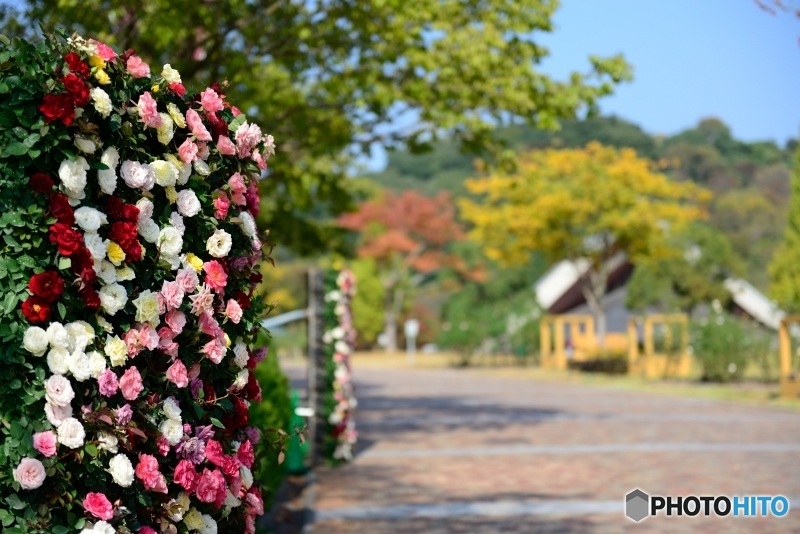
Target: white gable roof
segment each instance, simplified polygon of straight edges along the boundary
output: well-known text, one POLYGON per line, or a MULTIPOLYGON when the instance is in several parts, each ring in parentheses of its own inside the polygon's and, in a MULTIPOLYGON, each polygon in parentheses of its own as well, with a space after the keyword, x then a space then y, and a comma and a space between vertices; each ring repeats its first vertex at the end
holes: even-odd
POLYGON ((780 310, 777 305, 752 285, 743 279, 730 278, 724 282, 725 287, 731 292, 733 301, 752 317, 764 325, 774 329, 778 329, 782 318, 786 315, 784 311, 780 310))

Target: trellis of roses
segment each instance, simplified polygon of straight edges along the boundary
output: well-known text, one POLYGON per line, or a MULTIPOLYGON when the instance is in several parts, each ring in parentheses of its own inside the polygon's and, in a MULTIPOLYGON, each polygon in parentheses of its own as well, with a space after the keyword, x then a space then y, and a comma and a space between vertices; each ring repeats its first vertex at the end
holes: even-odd
POLYGON ((265 253, 254 221, 259 209, 257 185, 274 150, 274 141, 228 102, 219 84, 195 93, 185 90, 179 72, 164 64, 158 75, 132 50, 119 52, 95 40, 56 34, 37 44, 0 37, 0 339, 0 501, 0 521, 3 533, 65 533, 255 532, 255 518, 263 512, 262 497, 251 473, 261 432, 248 425, 248 403, 260 400, 261 390, 251 371, 266 353, 249 349, 265 305, 251 296, 261 278, 255 265, 265 253))
POLYGON ((323 315, 324 324, 323 345, 326 365, 325 369, 326 393, 323 402, 323 416, 327 425, 325 434, 324 451, 328 461, 334 463, 351 461, 357 436, 354 410, 357 405, 351 374, 350 357, 355 347, 356 333, 353 323, 351 301, 356 292, 356 280, 354 274, 348 269, 326 271, 324 281, 325 288, 323 315))

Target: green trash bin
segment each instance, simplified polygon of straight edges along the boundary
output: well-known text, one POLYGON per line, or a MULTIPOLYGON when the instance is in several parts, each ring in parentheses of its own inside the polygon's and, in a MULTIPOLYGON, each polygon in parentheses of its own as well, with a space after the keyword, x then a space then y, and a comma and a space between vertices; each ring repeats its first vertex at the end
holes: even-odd
MULTIPOLYGON (((307 472, 306 458, 308 454, 308 445, 307 441, 302 443, 298 436, 293 436, 290 439, 286 455, 286 470, 288 474, 293 475, 303 474, 307 472)), ((286 430, 291 434, 295 432, 295 428, 303 428, 308 424, 304 418, 295 412, 299 405, 299 395, 297 389, 292 389, 291 394, 291 405, 292 415, 290 421, 290 428, 286 430)))

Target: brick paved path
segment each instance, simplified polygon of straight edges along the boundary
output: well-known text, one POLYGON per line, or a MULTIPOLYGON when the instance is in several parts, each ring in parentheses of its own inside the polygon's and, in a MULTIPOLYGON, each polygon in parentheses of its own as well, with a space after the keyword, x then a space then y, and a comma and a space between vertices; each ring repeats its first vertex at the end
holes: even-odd
POLYGON ((606 388, 486 376, 475 371, 356 368, 360 453, 352 465, 332 470, 320 469, 314 494, 317 520, 312 532, 329 534, 348 533, 580 533, 657 532, 750 533, 800 532, 800 413, 707 400, 674 397, 606 388), (793 510, 784 518, 649 518, 636 525, 623 516, 623 496, 635 487, 658 495, 785 495, 792 499, 793 510))

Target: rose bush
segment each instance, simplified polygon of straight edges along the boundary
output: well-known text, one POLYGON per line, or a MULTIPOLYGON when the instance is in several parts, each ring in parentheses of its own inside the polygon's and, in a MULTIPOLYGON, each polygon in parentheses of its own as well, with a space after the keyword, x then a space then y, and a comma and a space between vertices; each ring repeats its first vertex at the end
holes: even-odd
POLYGON ((353 323, 351 303, 356 291, 356 280, 351 270, 345 269, 340 271, 330 270, 325 273, 324 284, 325 289, 323 317, 324 322, 323 347, 326 359, 325 379, 327 392, 323 402, 323 416, 327 424, 326 432, 325 453, 328 460, 333 463, 351 460, 357 437, 354 411, 357 405, 354 389, 351 379, 350 356, 355 347, 356 333, 353 323))
POLYGON ((48 35, 38 44, 0 38, 0 351, 4 376, 0 384, 0 523, 4 533, 54 533, 254 532, 256 516, 264 512, 261 494, 250 470, 258 459, 260 431, 249 425, 248 404, 261 401, 261 390, 252 372, 267 350, 250 351, 259 318, 267 309, 262 299, 250 299, 261 277, 254 268, 265 253, 254 222, 259 208, 257 184, 274 150, 274 142, 227 100, 217 84, 194 94, 182 85, 179 73, 165 64, 159 74, 131 51, 119 52, 97 41, 48 35))

